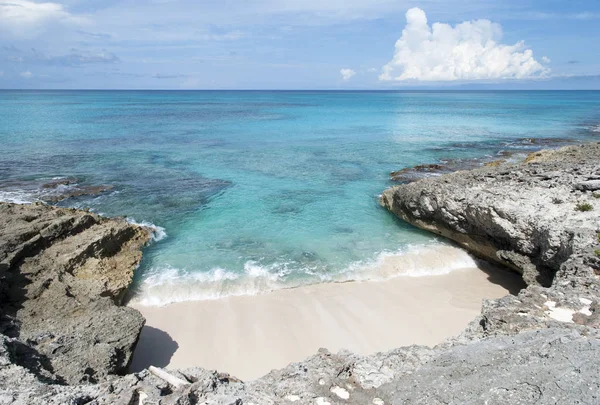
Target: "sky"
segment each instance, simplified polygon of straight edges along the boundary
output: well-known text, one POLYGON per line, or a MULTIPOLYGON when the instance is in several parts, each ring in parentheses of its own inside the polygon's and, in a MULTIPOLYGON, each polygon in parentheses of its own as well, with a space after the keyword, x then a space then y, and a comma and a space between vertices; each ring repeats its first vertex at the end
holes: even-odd
POLYGON ((472 89, 600 89, 600 0, 271 0, 64 0, 60 1, 0 0, 0 88, 47 89, 331 89, 335 90, 472 89))

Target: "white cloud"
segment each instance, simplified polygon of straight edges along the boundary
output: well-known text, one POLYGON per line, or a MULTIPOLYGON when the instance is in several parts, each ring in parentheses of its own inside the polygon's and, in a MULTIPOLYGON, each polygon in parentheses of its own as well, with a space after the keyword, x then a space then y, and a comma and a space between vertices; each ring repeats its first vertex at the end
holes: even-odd
POLYGON ((368 71, 369 73, 373 73, 378 72, 378 69, 376 68, 369 68, 368 71))
POLYGON ((32 77, 34 75, 29 71, 25 71, 20 73, 20 76, 26 79, 28 79, 32 77))
POLYGON ((543 56, 541 59, 542 63, 547 64, 551 63, 551 59, 546 56, 543 56))
POLYGON ((395 51, 393 59, 383 67, 379 80, 392 81, 414 80, 422 81, 486 80, 495 79, 527 79, 543 77, 550 71, 534 59, 532 50, 525 48, 523 41, 518 42, 514 45, 504 45, 499 43, 502 36, 502 27, 488 20, 477 20, 464 22, 453 27, 448 24, 436 23, 430 26, 424 11, 418 8, 411 8, 406 13, 407 23, 400 38, 395 45, 395 51))
POLYGON ((26 0, 8 0, 4 1, 0 0, 0 30, 16 38, 33 38, 54 25, 68 24, 77 24, 83 22, 84 18, 75 16, 69 13, 61 4, 49 2, 38 3, 26 0))
POLYGON ((356 75, 356 72, 353 70, 348 68, 344 68, 340 70, 340 74, 342 75, 342 79, 345 81, 347 81, 351 79, 352 77, 356 75))

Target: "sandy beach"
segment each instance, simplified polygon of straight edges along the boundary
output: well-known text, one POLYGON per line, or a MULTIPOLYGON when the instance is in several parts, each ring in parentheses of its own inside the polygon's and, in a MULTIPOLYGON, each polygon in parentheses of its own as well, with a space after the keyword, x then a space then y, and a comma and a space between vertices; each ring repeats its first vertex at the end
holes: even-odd
POLYGON ((444 275, 416 277, 401 276, 389 280, 322 284, 278 291, 254 296, 242 296, 211 300, 177 303, 162 307, 131 305, 142 312, 147 321, 136 350, 131 368, 134 372, 150 365, 172 368, 199 366, 228 372, 244 380, 256 379, 275 368, 282 368, 291 362, 300 361, 323 347, 335 352, 345 348, 360 354, 368 354, 413 344, 434 345, 460 332, 479 313, 482 299, 500 297, 523 287, 519 275, 485 265, 485 267, 460 269, 444 275))

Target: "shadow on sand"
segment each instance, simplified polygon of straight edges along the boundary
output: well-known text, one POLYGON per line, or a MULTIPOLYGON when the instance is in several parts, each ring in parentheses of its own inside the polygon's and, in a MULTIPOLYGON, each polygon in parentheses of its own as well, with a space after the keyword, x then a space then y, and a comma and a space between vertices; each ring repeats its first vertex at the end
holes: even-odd
POLYGON ((520 274, 516 272, 498 265, 483 260, 477 259, 477 267, 482 271, 487 274, 489 282, 504 287, 513 295, 517 295, 523 289, 527 287, 520 274))
POLYGON ((178 343, 171 338, 169 334, 159 329, 149 326, 144 326, 140 335, 140 338, 136 347, 131 364, 129 368, 129 372, 138 372, 150 366, 155 366, 161 368, 166 367, 169 363, 173 355, 179 347, 178 343))

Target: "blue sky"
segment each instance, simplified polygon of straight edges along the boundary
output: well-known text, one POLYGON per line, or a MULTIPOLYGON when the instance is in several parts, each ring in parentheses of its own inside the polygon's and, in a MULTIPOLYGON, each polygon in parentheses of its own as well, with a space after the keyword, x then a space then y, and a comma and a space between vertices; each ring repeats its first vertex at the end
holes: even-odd
POLYGON ((600 89, 600 0, 452 0, 405 1, 401 0, 242 0, 199 1, 183 0, 124 1, 108 0, 70 0, 47 2, 27 0, 0 0, 0 88, 199 89, 412 89, 448 88, 509 89, 600 89))

